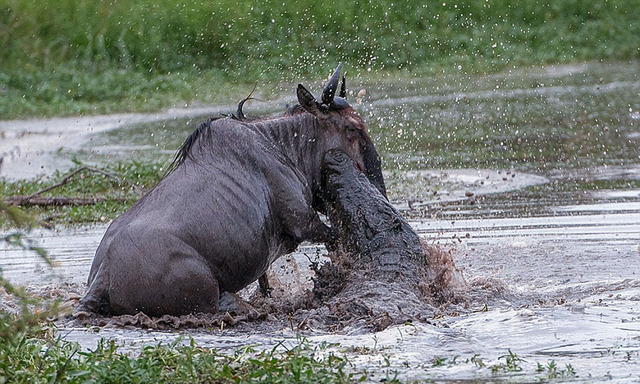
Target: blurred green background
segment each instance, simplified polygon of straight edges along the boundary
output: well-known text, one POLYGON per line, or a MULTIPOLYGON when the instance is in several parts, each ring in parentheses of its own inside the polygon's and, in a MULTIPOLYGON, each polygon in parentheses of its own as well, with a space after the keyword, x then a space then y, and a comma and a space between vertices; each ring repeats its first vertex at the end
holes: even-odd
POLYGON ((512 67, 597 60, 632 60, 640 58, 640 0, 601 0, 509 1, 505 0, 427 1, 352 1, 328 2, 268 0, 254 3, 234 0, 202 1, 146 0, 42 0, 36 1, 0 0, 0 119, 124 111, 149 111, 178 105, 228 102, 245 95, 249 84, 324 78, 339 60, 346 63, 352 76, 360 77, 424 75, 462 70, 468 73, 493 72, 512 67))

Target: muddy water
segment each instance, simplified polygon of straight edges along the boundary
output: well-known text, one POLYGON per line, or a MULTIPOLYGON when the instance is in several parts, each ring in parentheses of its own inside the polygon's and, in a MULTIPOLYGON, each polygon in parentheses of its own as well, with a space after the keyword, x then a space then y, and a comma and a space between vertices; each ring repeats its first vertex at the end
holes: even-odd
MULTIPOLYGON (((369 93, 361 109, 383 154, 391 199, 424 239, 451 250, 470 286, 468 302, 441 307, 430 322, 393 326, 375 334, 356 327, 338 335, 305 328, 301 333, 314 344, 326 341, 340 343, 332 349, 348 354, 356 366, 373 372, 372 382, 391 377, 449 381, 483 379, 512 382, 531 382, 558 377, 562 380, 640 382, 640 157, 638 148, 640 116, 640 69, 637 64, 591 65, 529 69, 478 78, 393 79, 373 85, 361 84, 369 93), (523 360, 510 370, 506 356, 509 350, 523 360)), ((27 252, 0 248, 0 262, 6 277, 44 294, 72 298, 82 293, 90 263, 105 226, 32 232, 31 238, 48 249, 58 265, 52 269, 27 252)), ((257 332, 250 332, 249 327, 161 332, 132 328, 80 328, 61 322, 60 335, 92 349, 101 337, 117 339, 131 349, 147 343, 170 342, 182 336, 193 336, 198 344, 228 351, 250 344, 260 348, 296 344, 296 330, 255 325, 257 332)), ((138 156, 168 156, 199 118, 126 126, 91 136, 91 144, 77 155, 94 162, 138 156)), ((273 268, 284 288, 295 293, 310 287, 309 260, 323 259, 324 249, 305 244, 296 254, 280 260, 273 268)))
MULTIPOLYGON (((495 376, 489 368, 504 362, 509 349, 525 360, 522 372, 498 372, 518 382, 521 378, 548 377, 535 371, 538 363, 546 365, 553 361, 563 370, 569 363, 581 378, 599 380, 609 377, 634 382, 640 369, 640 222, 640 190, 634 190, 636 202, 602 203, 603 209, 597 212, 595 205, 557 207, 558 211, 573 213, 522 220, 513 218, 430 220, 410 222, 423 237, 447 247, 455 247, 456 264, 462 268, 471 288, 469 305, 447 307, 429 324, 418 323, 391 327, 382 332, 335 335, 309 330, 302 332, 312 343, 339 342, 338 352, 348 351, 357 367, 366 367, 380 377, 397 370, 402 378, 465 379, 495 376), (445 358, 443 366, 433 367, 436 361, 445 358), (478 368, 480 359, 486 366, 478 368)), ((3 270, 8 279, 25 283, 37 292, 58 297, 73 296, 81 293, 94 251, 106 227, 98 226, 55 232, 36 232, 32 237, 47 247, 59 266, 50 269, 28 253, 12 250, 2 250, 3 270)), ((269 348, 284 340, 288 346, 297 344, 294 331, 287 327, 276 330, 268 326, 255 334, 245 329, 205 330, 183 330, 179 332, 157 332, 132 328, 84 328, 66 327, 62 324, 59 331, 66 339, 79 342, 88 348, 93 348, 101 337, 119 340, 131 349, 147 343, 170 342, 182 336, 193 336, 198 344, 228 351, 250 344, 260 348, 269 348)), ((283 258, 274 269, 284 283, 300 287, 308 284, 308 256, 314 258, 316 253, 314 246, 305 246, 288 261, 283 258)))

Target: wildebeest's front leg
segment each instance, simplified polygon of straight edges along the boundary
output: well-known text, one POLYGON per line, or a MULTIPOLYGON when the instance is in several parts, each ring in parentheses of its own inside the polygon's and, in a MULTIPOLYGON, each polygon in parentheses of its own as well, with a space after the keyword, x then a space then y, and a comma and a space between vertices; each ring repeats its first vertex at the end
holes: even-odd
POLYGON ((320 242, 326 241, 330 236, 330 227, 324 224, 313 207, 312 202, 312 192, 305 178, 297 171, 283 165, 276 170, 273 170, 270 175, 271 184, 276 200, 275 208, 279 219, 283 226, 285 232, 293 241, 292 246, 295 248, 301 241, 310 240, 320 242))
MULTIPOLYGON (((313 207, 311 190, 298 171, 281 165, 267 170, 267 176, 274 198, 274 211, 283 229, 282 237, 283 253, 293 252, 301 241, 309 240, 324 242, 329 236, 331 228, 324 224, 313 207)), ((263 296, 270 296, 272 290, 266 272, 258 280, 260 291, 263 296)))
POLYGON ((264 273, 258 280, 260 293, 261 293, 263 297, 270 297, 273 290, 270 285, 268 278, 267 273, 264 273))
POLYGON ((303 198, 305 197, 302 193, 293 200, 283 201, 280 209, 282 220, 286 233, 293 238, 294 248, 303 241, 308 240, 319 242, 324 242, 328 240, 331 232, 331 228, 324 224, 312 206, 309 200, 303 198))

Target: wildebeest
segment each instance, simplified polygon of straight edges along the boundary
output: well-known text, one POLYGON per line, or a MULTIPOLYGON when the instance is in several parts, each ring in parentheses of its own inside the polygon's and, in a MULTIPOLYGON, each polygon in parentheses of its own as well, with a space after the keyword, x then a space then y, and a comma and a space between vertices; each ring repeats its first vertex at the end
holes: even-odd
POLYGON ((262 276, 272 262, 282 255, 291 252, 304 240, 325 241, 331 232, 317 214, 325 208, 321 180, 321 165, 326 152, 335 148, 343 150, 382 193, 386 194, 379 158, 362 119, 346 100, 345 80, 343 76, 340 93, 336 96, 341 68, 340 64, 323 90, 320 103, 301 83, 297 88, 298 105, 275 117, 249 121, 233 117, 212 119, 202 124, 187 138, 177 154, 173 169, 150 191, 109 226, 96 252, 88 280, 89 288, 76 310, 108 315, 133 314, 141 311, 150 316, 175 315, 202 312, 217 312, 220 292, 236 292, 262 276))

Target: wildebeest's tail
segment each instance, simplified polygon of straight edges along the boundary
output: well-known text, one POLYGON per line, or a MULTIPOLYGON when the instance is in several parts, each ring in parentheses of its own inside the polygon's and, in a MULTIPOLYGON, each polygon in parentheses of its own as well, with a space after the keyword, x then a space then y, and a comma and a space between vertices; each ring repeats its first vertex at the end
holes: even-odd
POLYGON ((110 315, 110 305, 108 285, 108 273, 104 264, 101 264, 91 283, 87 292, 73 312, 74 316, 86 316, 91 314, 110 315))

